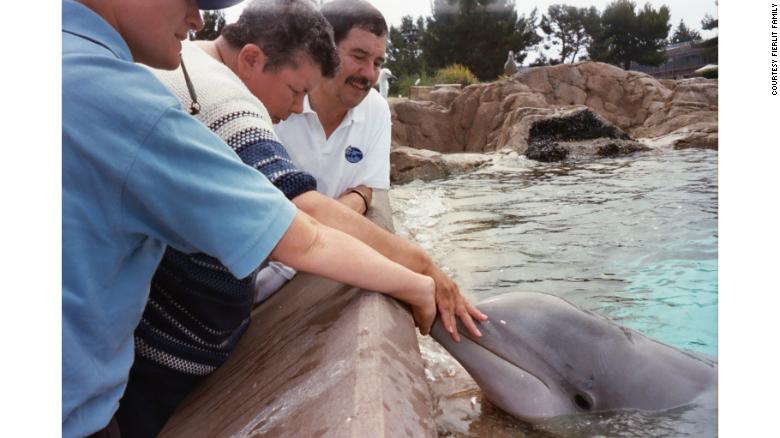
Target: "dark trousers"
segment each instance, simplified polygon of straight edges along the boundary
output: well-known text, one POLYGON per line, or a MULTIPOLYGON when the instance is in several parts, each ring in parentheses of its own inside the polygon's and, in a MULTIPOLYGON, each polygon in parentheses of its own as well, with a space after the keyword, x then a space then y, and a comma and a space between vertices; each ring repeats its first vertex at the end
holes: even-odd
POLYGON ((121 433, 121 438, 151 438, 157 436, 173 413, 178 405, 203 377, 187 375, 160 365, 141 357, 137 356, 130 372, 128 384, 116 415, 121 433))
POLYGON ((121 438, 120 431, 117 420, 115 415, 109 423, 105 428, 89 436, 88 438, 121 438))

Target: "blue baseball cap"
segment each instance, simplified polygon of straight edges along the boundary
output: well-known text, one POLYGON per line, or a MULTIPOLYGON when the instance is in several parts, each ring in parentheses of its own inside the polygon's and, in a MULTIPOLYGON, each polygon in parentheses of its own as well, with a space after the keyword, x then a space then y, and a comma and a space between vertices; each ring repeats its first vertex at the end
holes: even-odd
POLYGON ((214 10, 226 8, 238 4, 244 0, 198 0, 199 9, 204 10, 214 10))

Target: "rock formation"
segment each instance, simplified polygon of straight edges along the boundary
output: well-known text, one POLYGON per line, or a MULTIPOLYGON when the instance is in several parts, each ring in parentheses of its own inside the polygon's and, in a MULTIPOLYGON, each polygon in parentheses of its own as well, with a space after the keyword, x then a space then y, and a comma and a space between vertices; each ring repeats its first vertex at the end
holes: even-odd
POLYGON ((624 137, 605 136, 578 143, 580 152, 600 154, 619 153, 642 149, 642 145, 627 139, 631 137, 650 147, 695 147, 717 149, 717 79, 658 80, 641 72, 627 71, 605 63, 581 62, 583 63, 533 68, 517 74, 512 79, 469 86, 462 90, 449 89, 431 97, 431 101, 396 100, 391 107, 393 118, 393 144, 442 152, 488 152, 511 149, 525 155, 531 143, 535 143, 534 150, 548 150, 553 157, 562 150, 574 151, 569 140, 583 140, 587 138, 568 135, 569 139, 534 138, 531 132, 537 122, 565 118, 587 110, 598 115, 600 122, 623 132, 624 137))
POLYGON ((390 153, 391 165, 390 178, 392 182, 400 184, 412 181, 416 179, 429 180, 445 178, 454 174, 469 171, 479 167, 491 161, 491 157, 481 154, 451 154, 447 155, 424 149, 417 149, 401 146, 393 146, 390 153))

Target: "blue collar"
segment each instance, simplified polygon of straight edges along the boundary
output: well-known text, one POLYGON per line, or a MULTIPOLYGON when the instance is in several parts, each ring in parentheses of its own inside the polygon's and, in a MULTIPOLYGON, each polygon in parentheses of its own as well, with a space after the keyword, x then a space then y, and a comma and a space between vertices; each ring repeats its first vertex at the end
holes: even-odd
POLYGON ((94 43, 104 47, 110 51, 118 58, 132 62, 133 60, 130 50, 126 43, 118 32, 104 20, 101 16, 82 4, 72 0, 63 0, 62 7, 62 31, 88 40, 94 43))

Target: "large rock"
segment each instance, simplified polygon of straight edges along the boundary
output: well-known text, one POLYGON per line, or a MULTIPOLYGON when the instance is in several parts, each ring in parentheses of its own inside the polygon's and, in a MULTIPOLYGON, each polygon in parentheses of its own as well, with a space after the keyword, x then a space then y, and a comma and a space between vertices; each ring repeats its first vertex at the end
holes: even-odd
POLYGON ((533 123, 529 132, 529 143, 540 139, 549 140, 566 141, 575 140, 587 140, 600 138, 621 139, 630 139, 629 135, 613 125, 605 121, 588 109, 584 109, 561 116, 546 118, 533 123))
POLYGON ((513 150, 524 154, 528 147, 528 132, 535 121, 563 115, 568 112, 588 108, 606 121, 646 144, 656 147, 694 147, 717 148, 717 80, 696 78, 678 81, 658 80, 641 72, 627 71, 608 64, 592 62, 532 68, 517 74, 511 79, 469 86, 463 89, 437 92, 436 102, 400 101, 393 104, 393 143, 442 152, 487 152, 501 150, 513 150))
POLYGON ((390 178, 393 183, 400 184, 419 179, 426 181, 448 177, 454 174, 470 171, 489 162, 490 158, 482 154, 452 154, 446 155, 428 150, 411 148, 403 146, 393 146, 390 156, 391 166, 390 178))
POLYGON ((449 108, 431 101, 398 100, 392 105, 393 123, 393 144, 403 145, 445 153, 462 152, 488 152, 498 150, 502 145, 498 143, 498 129, 503 125, 505 113, 513 107, 546 106, 544 99, 540 94, 532 92, 527 86, 510 80, 505 80, 493 83, 472 85, 462 90, 453 98, 452 90, 447 91, 447 100, 438 100, 443 103, 452 99, 449 108))
POLYGON ((641 143, 631 140, 600 138, 590 140, 568 141, 539 140, 530 143, 525 155, 530 159, 545 162, 554 162, 566 160, 600 157, 611 157, 627 155, 640 151, 645 151, 651 148, 641 143))
POLYGON ((718 98, 717 81, 700 78, 677 80, 670 99, 659 106, 640 126, 633 129, 633 134, 638 137, 651 139, 650 143, 657 147, 687 148, 692 147, 714 149, 718 149, 718 98))
POLYGON ((640 141, 654 148, 669 148, 680 149, 691 148, 718 149, 718 144, 717 123, 703 122, 682 127, 670 133, 655 137, 641 138, 640 141))
POLYGON ((415 145, 415 147, 444 152, 463 152, 462 148, 452 148, 457 144, 456 134, 451 128, 452 124, 448 110, 434 102, 426 101, 420 102, 408 100, 401 100, 392 107, 392 118, 393 144, 415 145))
POLYGON ((650 148, 631 139, 629 135, 592 112, 588 109, 582 109, 561 115, 556 115, 538 120, 533 122, 528 132, 528 146, 525 154, 530 159, 547 162, 590 157, 603 157, 625 155, 650 148))
POLYGON ((444 88, 436 89, 429 93, 430 100, 441 106, 445 108, 449 108, 456 97, 458 97, 462 92, 458 89, 450 87, 446 87, 444 88))

